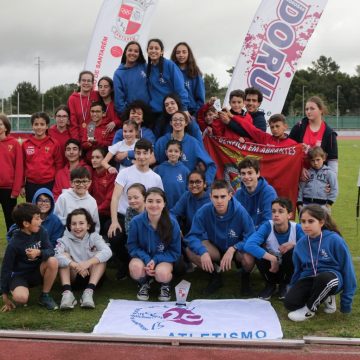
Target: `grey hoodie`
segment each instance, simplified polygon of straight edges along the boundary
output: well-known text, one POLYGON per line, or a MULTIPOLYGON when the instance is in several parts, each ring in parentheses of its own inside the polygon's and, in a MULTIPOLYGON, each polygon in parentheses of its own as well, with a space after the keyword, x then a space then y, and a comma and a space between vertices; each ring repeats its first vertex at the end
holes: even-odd
POLYGON ((99 261, 101 263, 107 262, 112 255, 110 248, 105 242, 101 235, 95 232, 86 234, 83 239, 79 239, 66 229, 63 237, 58 240, 55 250, 55 257, 57 258, 60 268, 68 267, 71 261, 80 262, 89 260, 91 258, 96 257, 99 261), (66 253, 70 255, 71 259, 68 256, 64 255, 66 253))

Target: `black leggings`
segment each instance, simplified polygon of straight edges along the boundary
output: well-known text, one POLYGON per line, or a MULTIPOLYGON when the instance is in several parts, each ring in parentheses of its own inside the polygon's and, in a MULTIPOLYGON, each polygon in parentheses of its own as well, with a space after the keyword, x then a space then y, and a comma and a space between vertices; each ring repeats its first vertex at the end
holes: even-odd
POLYGON ((303 307, 306 305, 310 310, 315 312, 321 303, 330 295, 335 294, 339 283, 339 280, 335 274, 331 272, 322 272, 315 276, 303 278, 294 284, 287 293, 283 303, 288 310, 293 311, 303 307))
POLYGON ((269 271, 271 265, 270 261, 263 259, 256 259, 256 264, 261 274, 266 282, 272 284, 282 284, 286 285, 290 282, 294 269, 292 260, 292 256, 293 250, 291 250, 282 255, 282 262, 277 273, 273 273, 269 271))
POLYGON ((11 195, 12 189, 0 189, 0 204, 1 204, 4 216, 7 229, 8 231, 10 227, 13 223, 14 223, 12 217, 12 212, 17 203, 17 199, 15 198, 16 199, 11 198, 11 195))

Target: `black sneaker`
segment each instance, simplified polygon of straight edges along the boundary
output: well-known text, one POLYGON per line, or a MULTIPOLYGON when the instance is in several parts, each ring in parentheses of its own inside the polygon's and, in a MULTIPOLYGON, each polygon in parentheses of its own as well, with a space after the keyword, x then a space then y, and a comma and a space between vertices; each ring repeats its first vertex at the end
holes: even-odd
POLYGON ((139 289, 137 295, 137 299, 143 301, 147 301, 149 298, 150 283, 148 282, 147 282, 142 285, 139 285, 139 289))
POLYGON ((278 299, 280 300, 284 300, 287 292, 287 285, 289 284, 279 284, 278 293, 278 299))
POLYGON ((170 301, 171 299, 171 289, 170 284, 162 284, 160 288, 160 292, 158 298, 159 301, 170 301))
POLYGON ((210 281, 209 282, 207 286, 203 291, 203 294, 206 295, 210 295, 214 293, 223 286, 223 282, 221 273, 218 273, 214 271, 211 275, 210 281))
POLYGON ((267 283, 264 289, 258 294, 258 298, 265 300, 270 300, 272 295, 275 293, 276 289, 276 285, 274 284, 267 283))
POLYGON ((250 273, 248 272, 242 271, 241 274, 241 285, 240 292, 242 296, 249 297, 253 295, 253 294, 250 283, 250 273))
POLYGON ((39 305, 46 307, 49 310, 57 310, 58 308, 58 306, 51 296, 47 293, 42 293, 40 296, 39 301, 39 305))

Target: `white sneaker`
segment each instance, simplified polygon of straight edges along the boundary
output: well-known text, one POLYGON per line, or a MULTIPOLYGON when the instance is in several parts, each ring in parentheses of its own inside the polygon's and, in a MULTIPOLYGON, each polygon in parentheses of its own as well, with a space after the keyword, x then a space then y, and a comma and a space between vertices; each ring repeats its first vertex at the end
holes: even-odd
POLYGON ((67 290, 62 293, 62 297, 60 307, 61 310, 64 310, 73 309, 77 302, 74 295, 71 290, 67 290))
POLYGON ((315 314, 315 312, 311 311, 305 304, 305 306, 297 310, 288 313, 288 318, 293 321, 298 322, 299 322, 312 318, 315 314))
POLYGON ((81 297, 80 302, 80 306, 83 308, 93 309, 95 308, 95 304, 93 298, 93 290, 89 289, 85 289, 81 297))
POLYGON ((331 314, 336 312, 336 299, 335 295, 331 295, 327 297, 324 302, 324 312, 328 314, 331 314))

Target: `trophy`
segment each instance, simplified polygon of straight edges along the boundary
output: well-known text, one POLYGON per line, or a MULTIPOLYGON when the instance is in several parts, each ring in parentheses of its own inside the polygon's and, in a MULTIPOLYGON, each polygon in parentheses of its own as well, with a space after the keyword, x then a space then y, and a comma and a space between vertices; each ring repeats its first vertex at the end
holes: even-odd
POLYGON ((176 305, 181 306, 186 306, 186 301, 189 291, 191 284, 191 283, 185 280, 183 280, 175 287, 176 299, 176 305))
POLYGON ((95 129, 96 125, 95 122, 92 121, 88 124, 87 129, 87 137, 89 142, 93 142, 95 139, 94 135, 95 133, 95 129))

